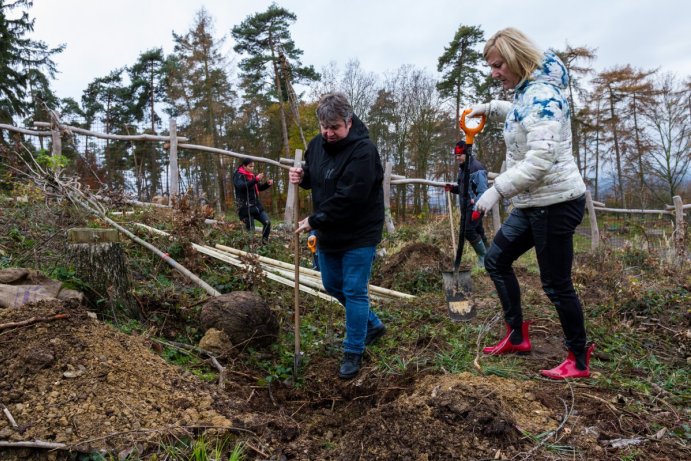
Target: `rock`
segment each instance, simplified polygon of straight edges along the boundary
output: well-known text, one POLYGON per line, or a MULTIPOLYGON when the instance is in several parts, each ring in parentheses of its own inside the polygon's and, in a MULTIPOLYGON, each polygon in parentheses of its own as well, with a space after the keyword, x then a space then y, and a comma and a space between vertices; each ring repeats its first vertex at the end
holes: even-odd
POLYGON ((252 292, 239 291, 229 293, 213 298, 204 305, 200 315, 202 326, 205 330, 212 328, 223 331, 228 337, 230 342, 236 347, 243 348, 248 346, 259 347, 264 347, 274 343, 277 339, 279 327, 277 317, 260 296, 252 292))
POLYGON ((34 367, 38 369, 48 368, 53 364, 55 359, 53 351, 43 350, 34 350, 26 359, 27 363, 34 367))
POLYGON ((204 336, 199 343, 199 347, 204 350, 219 356, 228 355, 232 350, 232 344, 228 336, 224 331, 215 328, 209 328, 206 332, 204 336))

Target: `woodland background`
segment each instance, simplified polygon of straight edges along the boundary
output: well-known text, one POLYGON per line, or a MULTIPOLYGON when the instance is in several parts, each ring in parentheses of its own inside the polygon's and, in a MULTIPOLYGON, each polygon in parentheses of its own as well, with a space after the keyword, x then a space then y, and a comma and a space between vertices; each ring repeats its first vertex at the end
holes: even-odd
MULTIPOLYGON (((487 37, 481 26, 460 24, 446 47, 439 51, 437 75, 405 64, 381 76, 361 67, 356 59, 341 66, 334 62, 318 70, 302 60, 302 51, 291 37, 290 26, 299 20, 292 12, 275 4, 249 17, 231 29, 234 54, 227 56, 220 51, 227 31, 214 31, 212 14, 201 7, 188 31, 172 32, 173 52, 166 56, 160 47, 143 52, 136 61, 90 82, 79 101, 55 94, 50 85, 58 70, 52 58, 65 49, 32 39, 31 0, 0 1, 0 27, 3 37, 0 53, 0 123, 29 126, 35 121, 49 121, 48 110, 57 110, 63 123, 109 134, 167 134, 168 118, 175 117, 179 135, 189 138, 189 142, 274 159, 290 156, 317 132, 314 110, 319 96, 328 91, 343 90, 351 100, 357 114, 367 125, 384 161, 393 162, 395 175, 449 181, 456 175, 452 147, 462 136, 456 121, 462 107, 494 98, 508 99, 512 96, 490 79, 480 52, 487 37)), ((655 68, 640 70, 624 63, 598 73, 590 66, 596 58, 594 43, 557 50, 571 75, 568 95, 571 102, 575 157, 594 199, 623 208, 659 208, 676 195, 689 196, 691 153, 691 77, 671 74, 655 68)), ((167 149, 155 143, 98 140, 81 135, 63 143, 63 163, 93 189, 122 190, 143 201, 167 192, 167 149)), ((234 166, 229 159, 209 154, 181 151, 180 155, 181 187, 192 190, 223 212, 233 208, 231 177, 234 166)), ((433 192, 417 184, 392 190, 392 207, 399 220, 428 211, 433 192)), ((474 152, 490 171, 500 171, 505 151, 500 125, 491 123, 477 139, 474 152)), ((0 143, 5 155, 23 141, 35 155, 49 154, 44 140, 0 131, 0 143)), ((276 181, 265 200, 272 213, 280 212, 287 189, 287 177, 268 165, 265 172, 276 181)), ((13 172, 0 164, 0 182, 10 188, 13 172)))

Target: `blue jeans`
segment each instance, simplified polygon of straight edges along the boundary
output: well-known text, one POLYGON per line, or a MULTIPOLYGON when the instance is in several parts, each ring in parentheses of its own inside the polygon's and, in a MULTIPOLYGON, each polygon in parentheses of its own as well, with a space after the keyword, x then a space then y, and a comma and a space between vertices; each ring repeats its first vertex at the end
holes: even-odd
POLYGON ((514 208, 509 217, 502 225, 485 257, 485 267, 496 288, 504 313, 505 322, 512 328, 520 330, 523 321, 520 294, 520 287, 512 266, 513 262, 530 249, 535 248, 543 290, 557 310, 564 334, 566 347, 577 353, 584 350, 586 343, 586 333, 582 306, 573 286, 571 275, 573 258, 573 233, 584 217, 585 199, 583 196, 573 200, 543 207, 514 208))
POLYGON ((365 346, 364 342, 368 329, 379 327, 383 323, 370 308, 368 289, 368 284, 375 252, 375 246, 370 246, 337 252, 331 252, 317 251, 323 285, 328 293, 334 297, 345 307, 346 319, 346 335, 343 344, 344 352, 356 353, 360 354, 364 352, 365 346))

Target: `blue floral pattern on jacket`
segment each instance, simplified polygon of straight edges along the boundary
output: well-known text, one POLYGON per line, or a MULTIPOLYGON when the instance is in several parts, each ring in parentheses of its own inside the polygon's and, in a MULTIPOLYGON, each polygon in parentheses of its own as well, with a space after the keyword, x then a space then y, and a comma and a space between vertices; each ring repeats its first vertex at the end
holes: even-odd
POLYGON ((504 117, 504 136, 507 148, 506 171, 495 179, 495 187, 504 198, 512 198, 514 206, 521 208, 554 204, 577 198, 585 192, 586 188, 573 156, 572 148, 571 113, 565 91, 568 85, 568 73, 562 61, 553 52, 547 51, 541 66, 534 71, 531 76, 516 87, 513 102, 495 100, 490 102, 490 117, 504 117))

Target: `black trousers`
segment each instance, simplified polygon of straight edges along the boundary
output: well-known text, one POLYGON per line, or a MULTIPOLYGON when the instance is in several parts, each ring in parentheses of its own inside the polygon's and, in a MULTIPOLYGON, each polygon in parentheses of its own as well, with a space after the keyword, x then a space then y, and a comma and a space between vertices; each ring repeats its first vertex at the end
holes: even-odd
POLYGON ((573 234, 584 217, 585 199, 582 195, 577 199, 548 206, 518 209, 514 209, 497 234, 485 258, 485 267, 495 285, 504 313, 505 322, 514 329, 519 329, 523 320, 520 295, 520 287, 512 266, 513 262, 530 249, 535 248, 543 290, 557 310, 565 338, 566 347, 576 353, 583 352, 586 344, 586 333, 582 306, 572 284, 573 234))
POLYGON ((262 240, 267 242, 271 229, 271 223, 268 214, 264 210, 260 210, 256 207, 250 207, 249 210, 245 209, 240 212, 239 216, 248 231, 254 232, 255 228, 255 220, 260 221, 263 226, 262 233, 262 240))
POLYGON ((466 225, 465 234, 465 240, 471 243, 471 244, 475 243, 480 239, 487 244, 487 237, 486 237, 483 225, 483 216, 476 220, 472 221, 472 216, 473 208, 468 206, 467 212, 461 217, 461 226, 465 220, 466 225))

